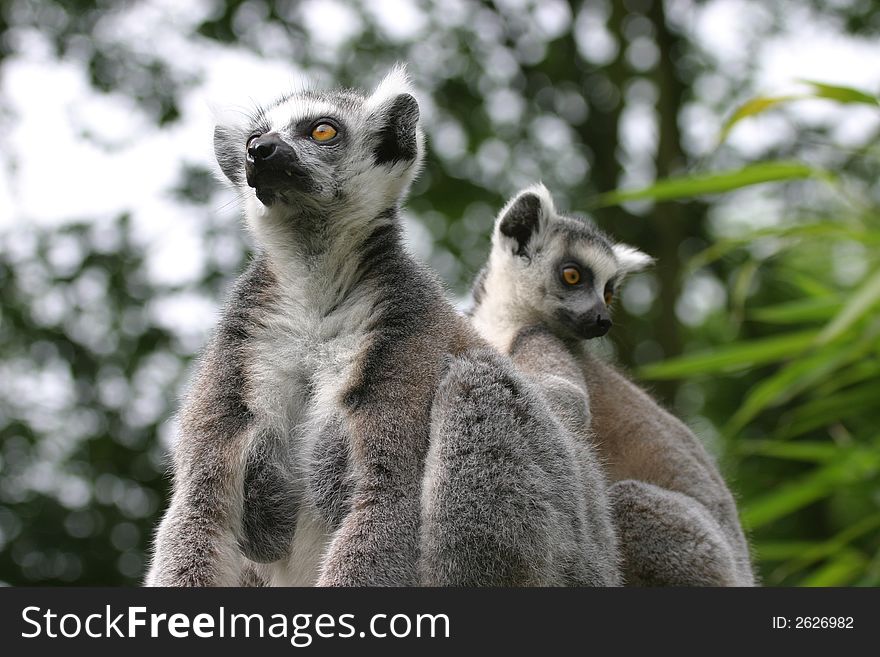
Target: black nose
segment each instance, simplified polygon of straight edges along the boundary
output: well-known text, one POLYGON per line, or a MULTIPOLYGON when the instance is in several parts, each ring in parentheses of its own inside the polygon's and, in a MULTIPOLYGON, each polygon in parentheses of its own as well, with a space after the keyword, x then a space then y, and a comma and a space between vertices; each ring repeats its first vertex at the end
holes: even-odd
POLYGON ((590 315, 581 326, 580 332, 583 337, 588 339, 601 337, 607 334, 612 325, 612 321, 610 317, 600 312, 590 315))
POLYGON ((248 158, 256 165, 267 162, 276 157, 280 146, 286 145, 277 133, 268 133, 252 140, 248 145, 247 152, 248 158))
POLYGON ((292 145, 284 141, 278 133, 270 132, 253 139, 246 146, 245 171, 247 184, 257 190, 257 197, 266 204, 270 203, 278 187, 306 189, 309 185, 309 179, 292 145))

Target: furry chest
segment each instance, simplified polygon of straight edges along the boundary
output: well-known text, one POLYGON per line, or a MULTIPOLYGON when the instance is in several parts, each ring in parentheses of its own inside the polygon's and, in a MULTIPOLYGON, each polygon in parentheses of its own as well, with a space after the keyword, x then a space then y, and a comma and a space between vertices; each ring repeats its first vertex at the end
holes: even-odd
POLYGON ((366 335, 363 331, 355 330, 340 331, 338 322, 316 321, 307 317, 287 317, 282 321, 271 322, 253 342, 254 365, 249 376, 249 393, 251 407, 270 424, 287 432, 310 434, 309 425, 322 424, 324 419, 338 409, 337 399, 364 344, 366 335))
POLYGON ((261 333, 252 344, 254 365, 248 376, 250 403, 260 424, 267 428, 265 444, 254 442, 245 483, 244 531, 250 549, 245 555, 263 564, 260 571, 265 581, 291 585, 313 584, 317 577, 320 561, 331 535, 331 525, 348 499, 345 475, 347 464, 338 397, 364 344, 364 334, 356 332, 327 334, 304 322, 290 323, 261 333))

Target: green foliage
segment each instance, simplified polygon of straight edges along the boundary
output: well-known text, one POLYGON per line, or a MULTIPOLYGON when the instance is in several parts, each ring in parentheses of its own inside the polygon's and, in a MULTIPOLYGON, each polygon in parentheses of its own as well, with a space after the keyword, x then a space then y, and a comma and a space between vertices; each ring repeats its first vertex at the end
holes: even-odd
POLYGON ((645 188, 610 192, 599 197, 596 203, 597 207, 617 205, 630 201, 646 200, 661 201, 724 193, 750 186, 763 183, 785 181, 827 176, 828 174, 803 164, 794 162, 763 162, 731 171, 693 174, 664 180, 645 188))
POLYGON ((102 253, 92 246, 98 228, 78 223, 52 234, 23 229, 5 237, 3 253, 14 253, 13 242, 34 241, 36 256, 23 263, 7 255, 0 263, 0 280, 4 295, 0 343, 3 347, 5 377, 22 380, 15 394, 0 400, 0 442, 3 471, 0 522, 4 547, 0 555, 0 571, 8 583, 103 581, 108 584, 125 584, 137 578, 144 565, 144 544, 167 494, 162 451, 155 441, 162 414, 142 415, 136 411, 137 401, 129 396, 150 394, 137 381, 157 377, 156 368, 172 367, 160 377, 170 386, 159 392, 160 408, 172 404, 180 366, 156 359, 175 344, 173 334, 147 322, 143 309, 145 301, 159 298, 163 292, 145 281, 142 256, 132 241, 127 218, 121 217, 114 225, 101 231, 113 250, 102 253), (47 381, 56 376, 78 381, 71 398, 65 400, 56 387, 30 389, 24 378, 36 370, 47 381), (52 265, 50 254, 62 243, 83 255, 81 261, 52 265), (39 417, 40 408, 53 411, 51 417, 39 417), (76 309, 73 315, 64 312, 66 303, 76 309))
MULTIPOLYGON (((880 277, 880 206, 868 197, 832 203, 820 216, 769 230, 757 230, 717 243, 695 257, 690 269, 743 254, 766 281, 798 281, 793 291, 774 303, 746 303, 745 320, 736 329, 736 338, 641 368, 641 375, 649 379, 686 378, 705 380, 744 372, 751 385, 727 406, 729 418, 722 428, 731 471, 737 472, 741 493, 741 517, 751 531, 767 583, 813 586, 880 584, 877 567, 880 544, 880 277), (873 246, 861 252, 857 278, 840 282, 834 274, 841 253, 854 243, 873 246), (755 259, 747 250, 763 240, 785 238, 771 258, 755 259), (784 541, 796 531, 805 537, 832 536, 826 540, 784 541)), ((811 82, 814 97, 878 106, 876 97, 839 86, 811 82)), ((758 98, 742 106, 725 125, 724 136, 738 120, 800 97, 758 98)), ((678 196, 703 194, 709 174, 673 181, 678 196)), ((750 184, 749 172, 761 163, 719 176, 733 188, 750 184)), ((663 181, 641 192, 640 198, 665 198, 667 184, 663 181)))
POLYGON ((811 99, 824 99, 844 104, 863 104, 875 107, 880 106, 880 102, 876 96, 857 89, 820 82, 805 80, 802 82, 811 88, 808 93, 765 97, 757 97, 749 100, 736 109, 723 125, 719 138, 719 143, 724 142, 734 127, 741 121, 782 105, 798 100, 811 99))

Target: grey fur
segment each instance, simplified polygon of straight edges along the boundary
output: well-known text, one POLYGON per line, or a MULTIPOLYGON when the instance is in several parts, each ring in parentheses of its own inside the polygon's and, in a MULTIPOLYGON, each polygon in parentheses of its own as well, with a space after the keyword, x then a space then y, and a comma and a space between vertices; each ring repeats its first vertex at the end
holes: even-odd
POLYGON ((546 189, 540 184, 518 194, 498 216, 489 263, 477 280, 471 319, 485 337, 504 353, 515 351, 521 327, 537 324, 550 328, 563 339, 586 380, 596 450, 604 462, 610 483, 609 492, 623 560, 623 574, 628 585, 754 585, 747 543, 739 522, 734 499, 714 464, 697 437, 683 423, 659 406, 648 394, 591 353, 573 326, 558 322, 558 306, 568 302, 561 290, 557 262, 575 256, 596 278, 589 283, 597 294, 610 279, 618 284, 627 273, 650 262, 650 258, 625 245, 616 244, 587 221, 558 214, 546 189), (510 236, 500 229, 507 211, 517 209, 516 225, 534 225, 531 234, 510 236), (536 217, 530 222, 521 217, 523 207, 533 207, 535 198, 540 201, 536 217), (516 202, 525 195, 531 198, 529 205, 516 202))
MULTIPOLYGON (((425 584, 463 586, 612 586, 620 583, 616 545, 600 470, 589 444, 574 438, 572 427, 581 432, 590 424, 585 404, 583 416, 562 418, 552 413, 545 395, 552 394, 552 384, 542 378, 543 372, 522 374, 488 347, 454 360, 439 389, 432 413, 431 440, 423 489, 422 577, 425 584)), ((513 356, 518 361, 540 354, 551 359, 558 341, 549 334, 525 344, 513 356)), ((557 350, 563 360, 572 360, 560 345, 557 350)), ((582 382, 582 376, 575 370, 571 373, 582 382)))
POLYGON ((337 415, 324 428, 317 438, 309 460, 309 467, 307 477, 307 493, 310 501, 332 529, 337 529, 342 523, 351 506, 355 485, 355 474, 351 464, 351 445, 346 436, 346 431, 343 419, 337 415))
MULTIPOLYGON (((423 139, 417 124, 418 108, 400 71, 392 73, 370 97, 351 92, 291 94, 242 123, 217 127, 214 147, 222 170, 245 199, 245 217, 261 251, 233 289, 216 332, 206 350, 181 413, 174 456, 172 501, 157 531, 148 584, 193 586, 246 584, 412 585, 431 568, 420 564, 423 474, 429 445, 437 420, 461 428, 456 409, 441 405, 461 383, 449 363, 473 361, 485 364, 484 378, 516 377, 497 354, 486 360, 487 347, 466 320, 457 315, 436 279, 410 257, 402 243, 398 208, 420 164, 423 139), (282 149, 281 168, 259 170, 254 158, 246 162, 246 145, 253 134, 265 135, 282 149), (339 135, 323 145, 310 139, 310 126, 328 119, 339 126, 339 135)), ((531 514, 506 519, 496 530, 533 537, 542 529, 578 522, 578 540, 589 533, 580 504, 559 498, 560 507, 522 508, 531 514), (574 507, 579 515, 571 521, 559 515, 574 507)), ((570 561, 607 557, 584 551, 572 556, 570 547, 564 567, 574 581, 582 569, 570 561)), ((510 585, 544 580, 529 571, 503 579, 510 585)), ((445 522, 443 531, 472 533, 480 528, 445 522)), ((544 450, 552 446, 552 436, 524 436, 544 450)), ((483 557, 464 548, 449 557, 457 561, 483 557)), ((486 411, 505 419, 513 411, 491 405, 486 411)), ((569 479, 545 484, 558 490, 571 485, 569 479)), ((475 568, 463 583, 482 583, 475 568)), ((530 459, 528 442, 513 447, 530 459)), ((541 415, 537 429, 554 430, 541 415)), ((542 538, 552 548, 557 535, 542 538)), ((442 568, 443 554, 432 563, 442 568)))
POLYGON ((287 554, 296 529, 296 519, 300 502, 295 483, 296 477, 292 466, 296 459, 289 453, 290 445, 283 436, 267 431, 255 438, 247 454, 243 484, 244 498, 241 537, 238 542, 246 558, 259 563, 268 563, 279 560, 287 554))

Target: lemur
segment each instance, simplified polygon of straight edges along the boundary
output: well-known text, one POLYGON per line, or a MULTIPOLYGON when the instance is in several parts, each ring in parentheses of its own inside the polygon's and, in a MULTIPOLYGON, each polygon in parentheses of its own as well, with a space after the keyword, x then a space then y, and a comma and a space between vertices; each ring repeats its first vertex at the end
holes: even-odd
POLYGON ((587 220, 557 212, 551 194, 539 183, 513 197, 497 216, 488 262, 475 281, 470 318, 481 334, 503 353, 514 353, 522 336, 541 326, 560 338, 579 363, 587 384, 595 445, 604 462, 623 565, 624 583, 631 585, 752 585, 754 581, 747 544, 738 519, 735 501, 715 465, 696 436, 687 427, 614 368, 589 351, 588 340, 605 335, 612 325, 609 307, 625 276, 650 264, 653 259, 636 249, 613 241, 587 220))
POLYGON ((219 167, 243 198, 246 221, 259 251, 232 289, 216 331, 204 351, 178 418, 179 435, 174 447, 172 500, 157 530, 147 584, 200 586, 251 583, 302 585, 413 585, 422 581, 469 584, 614 583, 617 574, 610 523, 600 514, 594 522, 574 499, 605 499, 604 487, 590 491, 570 477, 571 457, 545 454, 569 448, 556 420, 547 419, 535 393, 507 360, 489 347, 447 300, 440 282, 407 253, 401 236, 400 207, 424 155, 418 105, 404 73, 397 68, 369 96, 352 91, 305 91, 288 95, 246 119, 216 126, 214 144, 219 167), (472 517, 481 528, 443 514, 458 482, 425 475, 430 440, 454 460, 472 446, 511 464, 508 469, 487 467, 482 492, 519 516, 472 517), (528 442, 506 440, 490 418, 516 416, 529 424, 528 442), (487 433, 454 433, 468 428, 451 399, 468 396, 487 433), (431 540, 434 530, 481 540, 456 542, 456 552, 422 555, 422 547, 445 547, 431 540), (523 484, 504 478, 521 476, 525 470, 535 479, 523 484))

